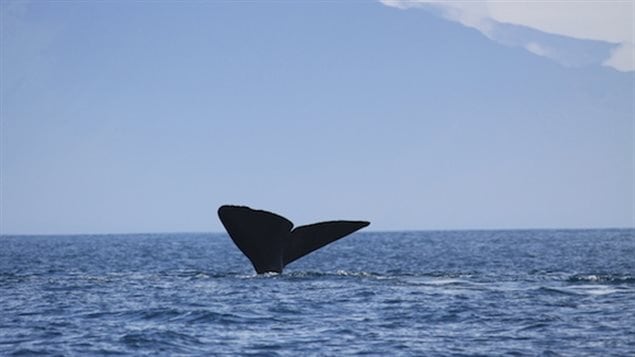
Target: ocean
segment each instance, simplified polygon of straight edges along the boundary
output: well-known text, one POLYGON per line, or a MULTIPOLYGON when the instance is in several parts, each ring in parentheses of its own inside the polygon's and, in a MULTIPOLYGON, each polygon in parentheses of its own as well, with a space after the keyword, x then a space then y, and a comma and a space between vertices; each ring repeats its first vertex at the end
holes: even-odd
POLYGON ((635 355, 635 229, 605 230, 432 231, 412 232, 358 232, 288 265, 283 274, 258 275, 226 234, 161 234, 42 236, 0 236, 0 355, 290 355, 398 355, 631 356, 635 355))

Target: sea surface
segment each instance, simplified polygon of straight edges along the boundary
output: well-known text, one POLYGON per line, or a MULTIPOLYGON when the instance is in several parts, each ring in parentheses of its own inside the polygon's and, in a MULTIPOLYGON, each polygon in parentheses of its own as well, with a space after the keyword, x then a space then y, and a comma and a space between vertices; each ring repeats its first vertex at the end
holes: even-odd
POLYGON ((75 236, 0 236, 0 355, 228 355, 243 354, 266 355, 472 355, 635 356, 635 229, 615 230, 444 231, 436 232, 358 232, 290 264, 283 274, 256 275, 248 261, 225 234, 79 235, 75 236))

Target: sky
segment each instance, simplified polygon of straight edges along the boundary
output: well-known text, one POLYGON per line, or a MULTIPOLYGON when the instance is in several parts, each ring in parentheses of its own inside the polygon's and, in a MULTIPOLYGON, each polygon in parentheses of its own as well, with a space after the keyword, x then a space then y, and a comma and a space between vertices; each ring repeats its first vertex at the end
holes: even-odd
POLYGON ((635 227, 635 78, 633 1, 502 2, 366 1, 1 1, 0 106, 0 234, 53 234, 224 231, 215 212, 221 204, 238 204, 278 212, 299 225, 329 219, 362 219, 372 221, 368 230, 579 228, 635 227))

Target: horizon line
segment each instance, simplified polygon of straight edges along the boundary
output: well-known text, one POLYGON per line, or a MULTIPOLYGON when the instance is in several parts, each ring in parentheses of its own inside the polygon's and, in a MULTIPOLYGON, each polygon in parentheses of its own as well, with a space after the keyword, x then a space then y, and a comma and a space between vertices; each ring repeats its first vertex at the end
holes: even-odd
MULTIPOLYGON (((376 230, 367 230, 356 233, 404 233, 427 232, 466 232, 470 231, 477 232, 490 231, 494 232, 515 231, 575 231, 586 230, 590 231, 609 230, 635 230, 635 226, 624 226, 620 227, 614 226, 612 227, 566 227, 556 228, 554 227, 546 228, 456 228, 420 229, 408 229, 398 230, 394 229, 376 230)), ((0 238, 7 237, 35 237, 39 236, 44 237, 48 236, 52 237, 63 236, 108 236, 119 235, 123 236, 144 235, 174 235, 197 234, 210 234, 214 235, 223 234, 228 234, 224 231, 180 231, 152 232, 138 232, 86 233, 0 233, 0 238)))

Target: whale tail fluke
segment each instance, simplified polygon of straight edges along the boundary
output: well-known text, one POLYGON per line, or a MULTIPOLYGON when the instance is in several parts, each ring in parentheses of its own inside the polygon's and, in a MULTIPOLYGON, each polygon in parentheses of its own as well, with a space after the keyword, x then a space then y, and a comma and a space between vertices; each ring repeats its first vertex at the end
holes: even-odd
POLYGON ((258 274, 269 272, 281 272, 286 265, 328 244, 369 225, 368 221, 336 221, 322 222, 298 227, 292 230, 294 224, 282 216, 263 210, 256 210, 243 206, 230 206, 226 205, 220 207, 218 211, 219 218, 236 245, 251 262, 258 274))
POLYGON ((328 221, 297 227, 292 232, 289 240, 285 248, 284 261, 285 265, 290 263, 330 243, 346 236, 356 231, 369 225, 370 223, 366 221, 328 221))
POLYGON ((241 206, 221 206, 218 211, 219 217, 231 238, 244 255, 250 260, 258 274, 269 272, 281 272, 284 266, 282 252, 288 240, 293 224, 284 217, 262 210, 255 210, 241 206))

